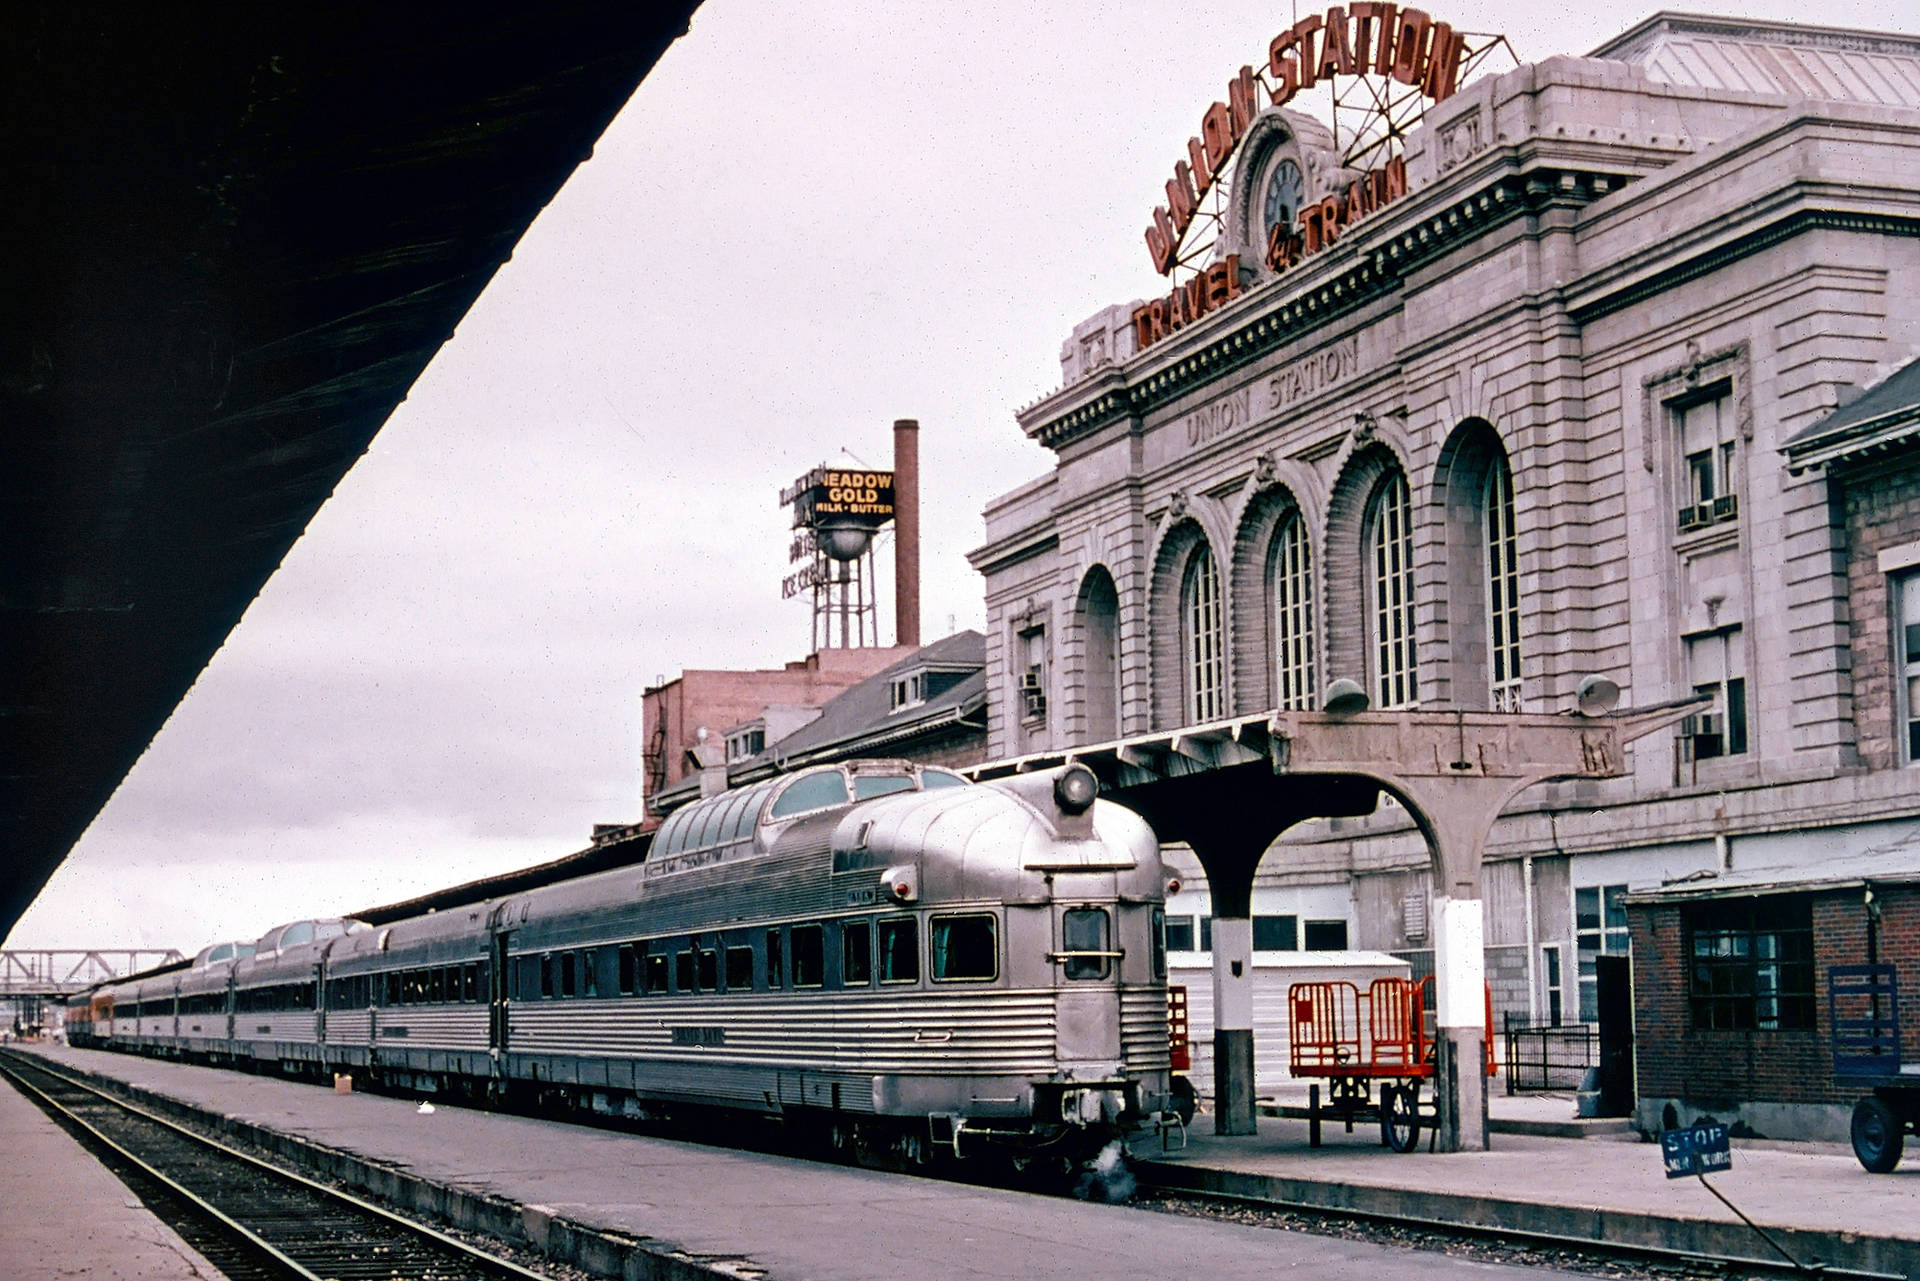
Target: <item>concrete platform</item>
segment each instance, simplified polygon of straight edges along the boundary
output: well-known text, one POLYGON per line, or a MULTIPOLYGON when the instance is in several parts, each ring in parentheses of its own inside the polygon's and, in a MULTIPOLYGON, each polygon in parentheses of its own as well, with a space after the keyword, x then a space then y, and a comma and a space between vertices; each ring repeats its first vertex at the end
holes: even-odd
MULTIPOLYGON (((1302 1106, 1277 1100, 1252 1137, 1217 1138, 1202 1114, 1185 1151, 1164 1152, 1158 1143, 1134 1145, 1143 1182, 1257 1200, 1466 1226, 1520 1229, 1546 1236, 1642 1245, 1708 1254, 1777 1261, 1779 1256, 1695 1179, 1667 1179, 1659 1147, 1612 1123, 1593 1131, 1572 1119, 1572 1097, 1490 1097, 1491 1151, 1442 1155, 1421 1150, 1400 1156, 1381 1145, 1377 1123, 1358 1123, 1350 1135, 1337 1123, 1324 1124, 1322 1147, 1312 1149, 1302 1106)), ((1920 1277, 1920 1151, 1889 1176, 1868 1174, 1843 1145, 1734 1141, 1733 1170, 1710 1177, 1712 1184, 1802 1261, 1897 1276, 1920 1277)))
POLYGON ((5 1082, 0 1082, 0 1208, 0 1275, 9 1278, 87 1278, 98 1281, 217 1281, 221 1274, 142 1205, 120 1181, 28 1099, 5 1082))
POLYGON ((72 1069, 113 1078, 160 1111, 188 1111, 400 1203, 497 1236, 523 1240, 554 1257, 609 1276, 824 1281, 1019 1277, 1026 1281, 1205 1276, 1210 1281, 1267 1281, 1285 1267, 1328 1281, 1375 1281, 1412 1272, 1441 1281, 1535 1281, 1565 1274, 1502 1266, 1400 1248, 821 1164, 447 1106, 423 1116, 414 1102, 123 1055, 42 1046, 37 1052, 72 1069))

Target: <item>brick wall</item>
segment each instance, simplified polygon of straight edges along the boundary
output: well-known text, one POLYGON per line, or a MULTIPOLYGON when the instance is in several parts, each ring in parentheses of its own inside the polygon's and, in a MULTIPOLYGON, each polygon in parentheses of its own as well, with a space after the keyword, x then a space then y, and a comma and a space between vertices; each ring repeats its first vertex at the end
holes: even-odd
POLYGON ((1876 770, 1900 764, 1900 742, 1895 723, 1897 712, 1887 578, 1877 563, 1881 550, 1920 540, 1920 465, 1910 460, 1890 466, 1855 472, 1835 481, 1845 518, 1848 545, 1847 566, 1852 664, 1859 749, 1864 762, 1876 770))
MULTIPOLYGON (((1802 1104, 1850 1104, 1861 1092, 1857 1086, 1834 1087, 1826 999, 1827 972, 1835 964, 1859 964, 1868 960, 1866 918, 1858 888, 1816 896, 1813 905, 1816 1025, 1812 1030, 1754 1031, 1698 1030, 1692 1025, 1681 907, 1672 903, 1630 907, 1634 982, 1637 1091, 1642 1098, 1678 1098, 1708 1109, 1755 1101, 1802 1104)), ((1920 1063, 1920 1019, 1914 996, 1920 996, 1920 886, 1898 886, 1877 891, 1881 904, 1879 959, 1897 964, 1899 986, 1909 997, 1902 1032, 1904 1061, 1920 1063)))

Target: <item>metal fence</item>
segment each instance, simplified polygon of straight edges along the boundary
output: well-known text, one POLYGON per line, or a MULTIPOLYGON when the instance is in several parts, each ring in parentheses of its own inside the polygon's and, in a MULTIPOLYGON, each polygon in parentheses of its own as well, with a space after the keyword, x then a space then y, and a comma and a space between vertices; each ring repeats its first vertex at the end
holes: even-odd
POLYGON ((1504 1028, 1507 1093, 1579 1090, 1599 1060, 1599 1039, 1597 1027, 1583 1023, 1556 1026, 1528 1024, 1507 1014, 1504 1028))

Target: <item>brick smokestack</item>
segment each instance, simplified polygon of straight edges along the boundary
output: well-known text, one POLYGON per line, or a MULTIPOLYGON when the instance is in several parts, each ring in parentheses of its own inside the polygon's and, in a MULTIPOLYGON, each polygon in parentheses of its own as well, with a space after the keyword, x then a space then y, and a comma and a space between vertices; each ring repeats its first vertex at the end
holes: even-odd
POLYGON ((918 421, 913 419, 899 419, 893 423, 894 443, 896 552, 896 645, 920 646, 920 551, 918 421))

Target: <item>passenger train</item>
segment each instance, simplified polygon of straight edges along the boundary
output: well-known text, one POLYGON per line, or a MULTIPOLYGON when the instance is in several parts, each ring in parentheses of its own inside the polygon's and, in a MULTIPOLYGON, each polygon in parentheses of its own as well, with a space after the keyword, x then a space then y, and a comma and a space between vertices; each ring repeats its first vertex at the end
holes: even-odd
POLYGON ((210 946, 188 967, 97 988, 68 1011, 71 1042, 319 1077, 345 1073, 392 1089, 645 1118, 716 1108, 774 1118, 859 1155, 891 1163, 1000 1150, 1024 1159, 1084 1160, 1126 1130, 1192 1106, 1171 1075, 1162 864, 1153 832, 1133 813, 1097 798, 1097 780, 1080 764, 977 785, 950 771, 896 761, 865 761, 807 771, 707 799, 670 815, 641 864, 379 926, 349 920, 301 921, 271 931, 256 943, 210 946))

